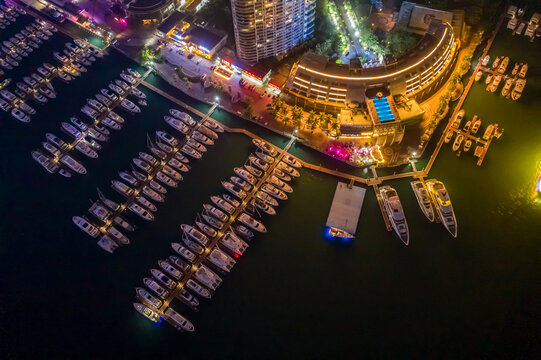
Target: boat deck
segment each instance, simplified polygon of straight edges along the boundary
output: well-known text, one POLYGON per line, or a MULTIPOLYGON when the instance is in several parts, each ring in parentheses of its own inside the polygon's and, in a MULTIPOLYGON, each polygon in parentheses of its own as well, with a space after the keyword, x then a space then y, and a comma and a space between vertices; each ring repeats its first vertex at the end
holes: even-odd
POLYGON ((338 182, 326 224, 329 227, 333 227, 347 232, 352 235, 355 235, 356 230, 364 199, 366 191, 366 189, 361 187, 355 186, 349 187, 345 182, 338 182))

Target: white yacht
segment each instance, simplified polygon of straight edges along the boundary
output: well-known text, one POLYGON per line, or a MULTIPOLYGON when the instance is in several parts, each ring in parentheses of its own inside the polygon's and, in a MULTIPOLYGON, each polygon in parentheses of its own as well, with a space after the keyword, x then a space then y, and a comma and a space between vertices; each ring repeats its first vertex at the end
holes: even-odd
POLYGON ((210 239, 204 234, 193 226, 185 224, 182 224, 181 227, 182 231, 188 236, 203 246, 207 246, 210 242, 210 239))
POLYGON ((135 202, 131 202, 128 206, 128 209, 143 219, 149 221, 153 221, 154 219, 154 215, 150 212, 145 209, 135 202))
POLYGON ((170 307, 165 310, 164 315, 177 330, 190 332, 194 332, 195 328, 193 324, 187 319, 183 316, 178 313, 173 309, 170 307))
POLYGON ((190 130, 188 126, 183 122, 182 121, 171 116, 164 116, 164 121, 165 119, 166 123, 183 134, 187 134, 190 130))
POLYGON ((142 193, 147 196, 153 200, 157 202, 164 202, 165 200, 164 196, 161 194, 157 192, 148 186, 144 186, 142 189, 142 193))
POLYGON ((210 299, 211 295, 210 291, 202 287, 202 286, 192 279, 189 279, 186 283, 186 287, 187 287, 192 290, 199 295, 205 298, 210 299))
POLYGON ((248 192, 251 190, 252 186, 252 185, 243 179, 237 176, 231 176, 230 179, 232 183, 238 186, 243 189, 243 190, 248 192))
POLYGON ((187 125, 192 127, 196 125, 195 121, 191 116, 186 113, 176 109, 170 109, 169 111, 171 115, 180 120, 181 120, 187 125))
POLYGON ((108 236, 107 235, 103 235, 97 243, 101 248, 108 252, 112 254, 118 247, 119 245, 108 236))
POLYGON ((216 229, 220 230, 221 229, 224 227, 224 223, 211 215, 205 212, 203 212, 201 216, 208 224, 216 229))
POLYGON ((106 96, 109 100, 113 102, 118 100, 118 96, 114 94, 114 93, 107 89, 102 88, 100 91, 103 96, 106 96))
POLYGON ((218 232, 212 227, 200 221, 198 221, 196 220, 195 222, 198 228, 202 230, 201 231, 212 238, 213 238, 218 235, 218 232))
POLYGON ((202 284, 208 288, 212 290, 216 290, 219 285, 221 284, 222 280, 220 277, 207 267, 204 265, 200 265, 194 274, 194 278, 202 284))
POLYGON ((223 133, 224 131, 224 129, 222 125, 220 124, 215 120, 208 118, 203 124, 203 125, 208 127, 212 130, 218 133, 223 133))
POLYGON ((226 222, 229 218, 229 217, 226 213, 219 209, 209 204, 204 204, 203 207, 206 212, 222 222, 226 222))
POLYGON ((122 108, 132 113, 140 113, 141 111, 141 109, 136 105, 134 103, 127 99, 123 99, 125 100, 122 100, 120 104, 121 104, 122 108))
POLYGON ((119 245, 127 245, 130 243, 128 237, 126 236, 113 226, 110 226, 107 232, 119 245))
POLYGON ((267 169, 271 166, 269 164, 257 157, 253 155, 250 155, 249 158, 250 164, 264 171, 269 170, 267 169))
POLYGON ((192 138, 205 145, 209 146, 214 144, 214 141, 205 135, 200 132, 196 130, 196 131, 193 132, 192 137, 192 138))
POLYGON ((268 183, 266 183, 262 185, 261 190, 276 198, 280 200, 287 200, 288 196, 282 191, 278 189, 272 185, 268 183))
POLYGON ((437 213, 445 228, 455 237, 457 236, 457 225, 455 216, 449 195, 443 183, 437 180, 433 179, 426 181, 428 191, 431 196, 436 208, 437 213))
POLYGON ((120 87, 112 83, 111 82, 108 86, 111 90, 115 92, 118 96, 125 96, 126 94, 126 92, 120 87))
POLYGON ((146 286, 161 298, 164 299, 168 297, 169 295, 169 291, 168 291, 154 280, 150 278, 144 278, 143 282, 146 286))
POLYGON ((277 206, 279 205, 276 199, 271 196, 265 192, 261 191, 258 191, 256 194, 256 198, 266 202, 267 203, 272 206, 277 206))
POLYGON ((44 155, 41 151, 35 150, 37 151, 32 151, 31 154, 34 160, 44 167, 50 174, 54 173, 59 170, 59 166, 55 163, 48 157, 44 155))
POLYGON ((257 149, 255 152, 256 156, 258 157, 265 162, 269 164, 270 164, 274 163, 275 159, 271 156, 266 153, 262 150, 261 149, 257 149))
POLYGON ((84 105, 81 109, 82 112, 89 117, 94 120, 100 115, 96 110, 91 107, 87 105, 84 105))
POLYGON ((151 273, 154 279, 158 280, 157 281, 168 289, 171 290, 175 288, 177 284, 173 280, 168 277, 162 272, 159 270, 155 269, 151 269, 151 273))
POLYGON ((235 173, 240 177, 252 185, 253 185, 257 182, 257 178, 248 171, 245 169, 237 167, 235 167, 234 170, 235 173))
POLYGON ((180 270, 179 270, 173 266, 166 260, 158 260, 158 265, 169 275, 175 279, 179 281, 183 274, 180 270))
POLYGON ((238 208, 241 204, 240 201, 239 201, 231 195, 227 194, 223 194, 222 196, 224 200, 225 200, 234 206, 238 208))
POLYGON ((389 186, 382 186, 379 190, 387 215, 392 227, 395 232, 405 245, 409 245, 409 232, 406 219, 404 213, 403 209, 396 190, 389 186))
POLYGON ((176 267, 177 268, 184 272, 188 271, 191 267, 192 265, 186 261, 174 255, 170 255, 169 258, 170 263, 176 267))
POLYGON ((217 140, 218 139, 218 135, 214 131, 210 129, 205 126, 200 126, 198 129, 200 132, 209 138, 213 140, 217 140))
POLYGON ((191 157, 195 159, 200 159, 202 158, 202 154, 188 145, 184 145, 181 149, 182 152, 191 157))
POLYGON ((273 157, 277 155, 277 151, 271 145, 266 142, 262 140, 257 139, 253 139, 252 142, 255 145, 259 148, 264 151, 271 156, 273 156, 273 157))
POLYGON ((454 142, 452 146, 452 149, 453 151, 457 151, 460 147, 461 146, 464 139, 464 135, 459 133, 457 137, 456 137, 454 142))
POLYGON ((66 154, 60 158, 60 162, 61 162, 69 168, 75 172, 81 174, 86 174, 87 172, 86 168, 81 164, 70 156, 66 154))
POLYGON ((131 75, 123 73, 120 74, 121 79, 128 83, 132 85, 135 85, 137 82, 131 75))
POLYGON ((271 175, 268 179, 267 177, 267 182, 271 184, 278 189, 288 193, 294 192, 293 191, 292 187, 284 182, 274 175, 271 175))
POLYGON ((112 180, 111 183, 112 188, 118 192, 122 195, 129 197, 134 194, 134 189, 128 186, 122 182, 117 180, 112 180))
POLYGON ((242 255, 249 245, 241 239, 235 234, 231 231, 228 231, 220 240, 220 244, 222 244, 228 251, 232 252, 235 256, 242 255))
POLYGON ((150 320, 154 322, 158 322, 160 318, 160 315, 155 311, 144 305, 140 303, 133 303, 134 308, 141 314, 150 320))
POLYGON ((300 173, 295 169, 281 161, 277 163, 277 168, 281 170, 287 174, 294 177, 299 177, 300 175, 300 173))
POLYGON ((183 179, 182 175, 178 172, 167 165, 164 165, 161 171, 168 176, 172 178, 177 181, 182 181, 183 179))
POLYGON ((196 259, 196 255, 192 252, 181 245, 182 244, 176 243, 172 243, 172 248, 180 255, 190 262, 192 262, 196 259))
POLYGON ((525 78, 526 75, 528 70, 528 64, 524 64, 524 66, 523 64, 520 70, 519 75, 521 78, 525 78))
POLYGON ((186 165, 177 159, 173 157, 166 163, 169 165, 182 172, 187 172, 189 171, 189 167, 190 166, 186 165))
POLYGON ((230 203, 218 196, 211 196, 211 201, 215 204, 220 208, 225 211, 229 214, 232 215, 236 208, 230 203))
POLYGON ((292 179, 292 177, 281 170, 277 168, 275 168, 272 174, 279 178, 280 179, 285 182, 291 181, 292 179))
POLYGON ((207 148, 203 145, 192 138, 189 138, 186 144, 194 149, 200 153, 203 153, 207 151, 207 148))
POLYGON ((498 88, 501 82, 502 78, 502 76, 500 75, 496 75, 498 76, 495 76, 494 80, 491 85, 490 87, 490 91, 493 92, 495 92, 498 88))
POLYGON ((238 218, 238 221, 242 223, 251 229, 258 232, 262 232, 263 233, 267 231, 264 225, 259 221, 254 219, 246 213, 242 213, 238 218))
POLYGON ((157 211, 157 207, 142 195, 139 195, 135 197, 135 201, 146 208, 147 209, 153 212, 155 212, 157 211))
POLYGON ((134 88, 131 90, 131 94, 140 100, 146 100, 147 97, 143 92, 136 88, 134 88))
POLYGON ((136 293, 139 298, 144 302, 150 306, 155 307, 153 308, 158 308, 162 306, 163 303, 164 302, 150 294, 147 290, 141 287, 137 287, 136 289, 136 293))
POLYGON ((82 230, 92 237, 94 238, 98 236, 100 232, 98 228, 93 224, 83 217, 75 216, 72 219, 75 224, 76 225, 82 230))
POLYGON ((11 115, 16 119, 22 122, 26 122, 27 123, 31 121, 29 116, 24 112, 20 110, 17 108, 13 108, 11 111, 11 115))
POLYGON ((159 171, 156 175, 156 178, 164 184, 170 187, 174 188, 178 187, 178 183, 174 180, 168 176, 163 173, 164 172, 159 171))
POLYGON ((524 79, 518 79, 516 82, 511 94, 511 98, 514 100, 518 100, 521 96, 523 91, 526 84, 526 80, 524 79))
POLYGON ((411 184, 413 191, 415 195, 420 208, 425 216, 429 219, 430 223, 435 221, 435 212, 432 204, 431 199, 425 186, 422 181, 412 181, 411 184))
POLYGON ((118 132, 122 128, 120 124, 108 117, 106 117, 101 120, 101 124, 102 124, 113 130, 117 130, 118 132))
POLYGON ((91 158, 98 158, 98 153, 83 141, 79 141, 75 146, 75 148, 83 154, 91 158))
POLYGON ((177 146, 179 144, 178 139, 164 131, 156 131, 156 133, 157 137, 166 143, 173 147, 177 146))
POLYGON ((229 272, 236 263, 236 261, 217 247, 215 247, 210 253, 207 259, 212 264, 219 269, 224 272, 229 272))
POLYGON ((228 181, 222 181, 222 186, 231 193, 240 199, 244 199, 247 195, 247 193, 243 190, 237 186, 232 183, 228 181))
POLYGON ((257 198, 255 198, 251 200, 250 204, 260 210, 269 215, 276 215, 276 211, 274 208, 264 201, 257 198))
POLYGON ((506 97, 510 94, 511 88, 513 84, 513 80, 512 78, 508 78, 505 82, 504 86, 502 90, 501 94, 506 97))

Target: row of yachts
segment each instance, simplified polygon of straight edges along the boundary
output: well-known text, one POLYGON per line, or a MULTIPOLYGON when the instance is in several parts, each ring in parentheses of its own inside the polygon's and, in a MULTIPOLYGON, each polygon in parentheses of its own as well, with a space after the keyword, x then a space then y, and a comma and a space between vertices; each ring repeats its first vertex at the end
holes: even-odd
MULTIPOLYGON (((444 141, 446 143, 450 143, 456 131, 457 135, 452 145, 453 151, 463 150, 464 152, 468 152, 472 145, 472 136, 476 135, 481 126, 482 121, 478 116, 474 116, 473 120, 468 120, 461 130, 459 128, 464 117, 465 113, 464 109, 461 109, 451 123, 451 127, 446 134, 444 141)), ((489 124, 481 137, 484 141, 488 141, 492 136, 499 138, 503 133, 503 129, 501 129, 494 124, 489 124)), ((476 139, 479 141, 480 137, 476 139)))
MULTIPOLYGON (((157 208, 155 204, 164 202, 167 188, 176 188, 183 179, 182 173, 187 173, 190 169, 189 158, 198 159, 202 157, 202 152, 207 151, 206 146, 213 145, 218 136, 216 132, 224 132, 223 127, 209 118, 198 124, 191 116, 176 109, 171 109, 170 113, 177 115, 176 119, 190 130, 184 133, 188 139, 183 146, 178 138, 162 130, 157 130, 154 141, 149 137, 147 143, 149 152, 139 152, 138 157, 132 159, 132 169, 119 172, 120 180, 111 180, 111 188, 124 197, 125 201, 123 206, 100 197, 99 206, 98 213, 90 209, 91 214, 104 224, 101 231, 99 226, 87 218, 81 217, 74 218, 76 225, 93 237, 97 237, 101 232, 105 232, 98 242, 99 246, 110 253, 114 252, 119 245, 126 245, 130 242, 127 237, 112 226, 112 222, 107 220, 111 218, 115 219, 126 209, 143 219, 147 221, 152 221, 157 208), (111 210, 106 213, 101 209, 111 210)), ((122 227, 126 230, 133 231, 128 227, 122 227)))
MULTIPOLYGON (((80 76, 81 72, 86 72, 88 69, 74 60, 68 64, 61 64, 61 67, 56 67, 47 62, 38 67, 36 71, 28 76, 23 77, 22 81, 16 83, 16 89, 12 92, 6 89, 0 90, 0 107, 5 111, 11 111, 11 115, 21 122, 31 122, 30 116, 36 113, 35 109, 27 104, 27 99, 31 99, 37 103, 43 105, 47 103, 50 99, 55 99, 57 95, 50 81, 55 77, 67 82, 71 81, 74 76, 80 76)), ((88 66, 97 59, 91 54, 91 50, 87 48, 87 42, 76 38, 75 42, 80 45, 76 48, 82 50, 81 54, 73 59, 88 61, 88 66)), ((66 49, 74 45, 70 43, 66 43, 66 49)))
MULTIPOLYGON (((435 179, 423 181, 418 180, 410 183, 421 210, 430 222, 440 221, 453 237, 457 237, 457 223, 451 201, 448 193, 443 183, 435 179)), ((394 232, 401 239, 405 245, 409 245, 409 230, 405 215, 399 198, 396 190, 390 186, 383 186, 379 188, 379 194, 382 200, 387 217, 394 232)))
MULTIPOLYGON (((143 278, 144 287, 136 287, 136 297, 139 302, 133 304, 135 309, 143 315, 153 321, 159 321, 160 311, 165 302, 175 297, 196 311, 200 302, 199 298, 210 299, 213 293, 222 282, 222 276, 230 272, 239 257, 243 255, 255 233, 262 233, 267 231, 262 221, 263 215, 275 215, 278 201, 287 199, 285 192, 293 192, 288 182, 299 175, 297 168, 302 164, 289 155, 278 162, 276 149, 263 141, 254 138, 254 143, 258 148, 249 158, 243 166, 234 168, 234 175, 228 180, 222 182, 225 194, 210 196, 210 202, 203 205, 203 210, 196 215, 195 225, 181 224, 181 242, 173 242, 171 245, 176 254, 158 262, 159 269, 155 268, 150 270, 151 277, 143 278)), ((165 319, 180 331, 195 331, 194 325, 186 318, 168 306, 162 313, 165 319)))
POLYGON ((4 30, 12 24, 16 22, 19 15, 25 15, 26 11, 22 8, 17 6, 12 6, 8 7, 4 5, 0 5, 0 30, 4 30))
MULTIPOLYGON (((510 75, 504 75, 509 65, 509 57, 500 56, 495 59, 492 65, 493 72, 487 72, 487 76, 485 82, 487 86, 486 90, 492 92, 496 92, 503 80, 504 84, 502 88, 501 93, 504 97, 518 100, 521 96, 526 84, 526 79, 525 79, 528 69, 528 64, 519 62, 515 63, 510 75)), ((482 79, 483 71, 479 70, 475 76, 475 80, 478 81, 482 79)), ((488 65, 490 57, 488 55, 482 59, 482 65, 488 65)))
MULTIPOLYGON (((59 172, 62 176, 71 177, 73 172, 85 175, 87 171, 83 164, 66 153, 74 149, 90 158, 98 158, 98 151, 102 148, 102 144, 108 141, 112 130, 120 130, 125 122, 124 118, 112 110, 119 101, 127 105, 121 107, 131 113, 136 113, 139 107, 129 100, 123 97, 130 94, 142 99, 146 99, 146 95, 134 87, 132 88, 122 81, 128 90, 124 90, 117 85, 109 84, 115 91, 103 88, 94 98, 88 98, 85 105, 81 108, 81 112, 90 118, 91 124, 75 116, 71 116, 69 120, 61 123, 61 131, 71 138, 69 143, 50 133, 46 133, 46 141, 41 144, 50 157, 39 150, 32 151, 32 157, 50 173, 59 172)), ((128 69, 120 75, 136 83, 141 76, 135 69, 128 69)))

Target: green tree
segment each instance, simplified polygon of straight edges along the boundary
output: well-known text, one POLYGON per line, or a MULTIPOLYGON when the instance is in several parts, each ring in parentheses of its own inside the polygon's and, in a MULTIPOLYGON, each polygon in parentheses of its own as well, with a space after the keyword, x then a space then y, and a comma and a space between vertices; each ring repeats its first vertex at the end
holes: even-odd
POLYGON ((284 127, 288 125, 292 120, 289 116, 284 116, 282 119, 282 120, 284 127))
POLYGON ((301 127, 302 122, 303 110, 298 106, 294 106, 291 111, 291 115, 293 124, 297 129, 301 127))
POLYGON ((402 55, 410 49, 416 44, 418 40, 417 36, 411 33, 398 29, 393 29, 387 33, 385 41, 386 47, 389 53, 394 56, 398 57, 402 55))
POLYGON ((313 110, 309 112, 309 113, 305 123, 307 128, 310 132, 310 134, 314 134, 313 133, 316 128, 318 124, 318 120, 316 116, 316 114, 314 110, 313 110))

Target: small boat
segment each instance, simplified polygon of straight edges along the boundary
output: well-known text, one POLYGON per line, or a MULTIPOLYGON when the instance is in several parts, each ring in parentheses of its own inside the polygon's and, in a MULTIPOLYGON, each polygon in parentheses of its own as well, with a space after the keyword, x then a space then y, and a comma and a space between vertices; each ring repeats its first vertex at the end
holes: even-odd
POLYGON ((238 218, 239 223, 240 222, 249 228, 255 231, 259 232, 264 233, 267 231, 265 227, 260 221, 256 220, 247 214, 246 213, 242 213, 238 218))
POLYGON ((58 71, 57 74, 58 77, 65 82, 69 82, 70 81, 74 79, 63 71, 58 71))
POLYGON ((262 191, 258 191, 256 194, 256 198, 257 198, 267 203, 272 206, 277 206, 279 205, 277 201, 271 196, 267 193, 262 191))
POLYGON ((464 109, 461 109, 457 114, 451 126, 453 128, 458 129, 465 114, 465 113, 464 109))
POLYGON ((145 220, 150 221, 154 220, 154 215, 142 207, 138 204, 134 202, 133 202, 128 205, 128 209, 140 217, 145 220))
POLYGON ((509 62, 509 57, 504 57, 504 59, 503 59, 498 67, 497 72, 501 74, 504 74, 508 66, 509 62))
POLYGON ((32 94, 33 99, 37 101, 39 103, 44 104, 48 102, 48 99, 43 95, 37 92, 37 93, 32 94))
POLYGON ((18 98, 13 93, 8 90, 7 90, 3 89, 5 90, 0 90, 0 96, 1 96, 6 100, 10 102, 13 102, 17 100, 18 98))
POLYGON ((169 295, 169 291, 168 291, 154 280, 150 278, 144 278, 143 282, 146 286, 161 298, 164 299, 168 297, 169 295))
POLYGON ((479 129, 481 125, 481 121, 478 117, 473 124, 472 127, 471 132, 472 134, 476 134, 479 129))
POLYGON ((168 277, 162 272, 159 270, 155 269, 151 269, 151 273, 154 279, 155 279, 168 290, 171 290, 175 288, 177 284, 173 280, 168 277))
POLYGON ((125 99, 121 101, 120 105, 126 110, 132 113, 140 113, 141 111, 141 109, 136 105, 134 103, 127 99, 125 99))
POLYGON ((493 74, 489 73, 486 78, 485 80, 485 84, 488 84, 486 85, 491 84, 489 83, 493 80, 494 76, 493 74))
POLYGON ((217 247, 215 247, 210 253, 208 257, 207 256, 208 261, 212 264, 217 268, 224 272, 229 272, 236 263, 236 261, 217 247))
POLYGON ((411 184, 413 191, 415 195, 420 208, 425 216, 429 219, 430 223, 435 221, 435 213, 430 197, 426 188, 422 181, 412 181, 411 184))
POLYGON ((449 195, 443 183, 437 180, 433 179, 426 181, 427 185, 427 189, 430 194, 435 205, 436 210, 442 223, 447 230, 455 237, 457 236, 457 225, 455 216, 449 195))
POLYGON ((493 92, 495 92, 498 88, 501 82, 502 78, 502 76, 500 75, 496 75, 498 76, 495 76, 494 80, 491 85, 490 87, 490 91, 493 92))
POLYGON ((167 193, 167 189, 165 189, 162 185, 157 182, 153 180, 152 179, 149 183, 149 186, 154 190, 158 192, 158 193, 165 194, 167 193))
POLYGON ((142 182, 146 181, 151 178, 147 175, 135 170, 132 170, 132 173, 136 179, 142 182))
POLYGON ((143 92, 136 88, 134 88, 131 90, 131 94, 137 98, 141 101, 142 100, 144 100, 148 97, 143 92))
POLYGON ((154 322, 158 322, 160 319, 160 315, 155 311, 144 305, 140 303, 133 303, 134 308, 141 314, 150 320, 154 322))
POLYGON ((192 252, 181 245, 182 244, 176 243, 172 243, 172 248, 180 255, 190 262, 192 262, 196 259, 196 255, 192 252))
MULTIPOLYGON (((64 63, 68 62, 68 58, 64 55, 63 55, 58 52, 53 52, 53 55, 59 62, 64 63)), ((31 43, 30 45, 32 46, 31 43)))
POLYGON ((261 190, 276 198, 280 200, 287 200, 288 198, 286 194, 272 185, 268 183, 266 183, 262 185, 261 190))
POLYGON ((76 117, 75 116, 71 116, 73 117, 70 117, 70 122, 74 125, 81 131, 85 131, 88 129, 88 125, 87 124, 76 117))
POLYGON ((513 75, 511 76, 516 76, 518 73, 520 69, 522 64, 520 63, 515 63, 515 64, 511 73, 513 75))
POLYGON ((453 136, 454 132, 453 130, 449 130, 446 135, 444 139, 444 140, 445 143, 449 143, 451 140, 453 136))
POLYGON ((184 272, 188 271, 191 267, 191 264, 190 264, 184 260, 176 256, 172 255, 169 258, 170 263, 176 267, 178 269, 179 269, 184 272))
POLYGON ((186 283, 186 287, 187 287, 192 290, 197 294, 205 298, 206 298, 210 299, 211 297, 210 291, 204 288, 192 279, 189 279, 186 283))
POLYGON ((235 206, 234 206, 230 203, 226 201, 222 198, 218 196, 211 196, 211 201, 217 206, 221 209, 225 211, 229 214, 233 214, 236 208, 235 206))
POLYGON ((132 76, 136 78, 141 78, 141 76, 135 69, 129 68, 125 70, 132 76))
POLYGON ((165 142, 157 141, 156 144, 157 145, 159 149, 168 154, 169 154, 173 153, 175 149, 169 145, 164 143, 165 142))
POLYGON ((503 58, 503 56, 498 56, 500 57, 497 57, 494 61, 492 65, 492 68, 495 69, 499 66, 500 63, 503 58))
POLYGON ((480 80, 482 78, 483 74, 484 73, 480 70, 478 71, 477 72, 475 76, 475 80, 476 82, 480 80))
POLYGON ((65 155, 60 158, 60 162, 61 162, 69 168, 75 172, 81 174, 86 174, 87 172, 86 168, 81 164, 70 156, 69 155, 65 155))
POLYGON ((100 102, 95 99, 87 98, 87 100, 86 100, 88 104, 89 105, 96 110, 100 112, 104 112, 109 109, 100 102))
POLYGON ((77 226, 82 230, 89 235, 94 238, 98 236, 100 232, 98 228, 84 217, 74 216, 72 220, 76 226, 77 226))
POLYGON ((162 306, 163 302, 159 299, 150 294, 147 290, 141 287, 137 287, 136 289, 136 293, 139 298, 146 304, 155 308, 158 308, 162 306))
POLYGON ((248 244, 231 231, 228 231, 220 240, 220 244, 224 246, 225 249, 231 253, 236 257, 240 256, 244 253, 248 246, 248 244))
POLYGON ((387 215, 392 227, 396 234, 402 241, 405 245, 409 245, 409 230, 401 203, 397 193, 395 189, 389 186, 382 186, 379 190, 387 215))
POLYGON ((453 144, 452 149, 453 151, 457 151, 460 147, 461 144, 464 139, 464 135, 459 133, 455 140, 453 144))
POLYGON ((222 181, 222 186, 232 194, 239 198, 240 199, 244 199, 247 195, 247 193, 243 190, 237 186, 232 183, 228 181, 222 181))
POLYGON ((470 130, 472 122, 471 124, 471 121, 467 121, 467 122, 463 128, 464 133, 465 132, 468 132, 470 130))

